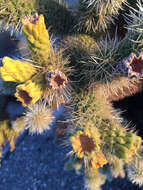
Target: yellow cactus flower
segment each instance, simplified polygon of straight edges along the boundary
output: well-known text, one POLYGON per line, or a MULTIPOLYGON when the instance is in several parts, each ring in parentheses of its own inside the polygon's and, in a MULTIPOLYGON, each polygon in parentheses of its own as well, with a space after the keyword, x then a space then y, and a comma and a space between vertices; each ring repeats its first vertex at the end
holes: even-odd
POLYGON ((39 100, 42 94, 42 91, 39 85, 36 84, 30 80, 29 79, 26 83, 19 85, 18 85, 16 89, 18 91, 15 94, 15 95, 18 99, 20 101, 23 103, 23 106, 31 106, 39 100))
POLYGON ((96 152, 98 153, 94 153, 91 158, 90 163, 91 167, 95 169, 97 169, 104 166, 106 163, 107 165, 107 161, 103 153, 101 152, 96 152))
POLYGON ((32 50, 35 52, 39 54, 45 55, 50 52, 51 48, 51 42, 50 42, 48 30, 47 31, 46 26, 44 22, 44 16, 42 15, 38 15, 37 13, 31 16, 24 17, 22 20, 24 34, 25 34, 32 50))
POLYGON ((71 143, 75 153, 76 153, 77 157, 81 158, 85 157, 89 157, 91 156, 93 152, 99 152, 100 148, 99 143, 100 145, 100 136, 98 130, 95 128, 89 128, 91 127, 87 128, 84 132, 80 130, 78 131, 77 132, 75 135, 70 138, 71 143))
POLYGON ((4 66, 0 67, 0 71, 2 79, 5 81, 20 82, 24 82, 30 78, 31 78, 32 75, 36 73, 36 68, 31 64, 30 63, 19 60, 15 60, 8 57, 4 57, 2 60, 3 65, 4 66))

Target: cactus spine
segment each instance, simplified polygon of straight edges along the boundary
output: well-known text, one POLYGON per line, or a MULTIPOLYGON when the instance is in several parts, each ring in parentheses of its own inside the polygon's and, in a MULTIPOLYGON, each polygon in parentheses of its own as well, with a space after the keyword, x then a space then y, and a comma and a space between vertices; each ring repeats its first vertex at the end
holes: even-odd
POLYGON ((105 30, 110 22, 113 22, 113 15, 117 15, 118 14, 118 10, 122 8, 122 4, 126 2, 126 0, 115 0, 111 1, 107 0, 108 1, 102 0, 94 0, 90 1, 86 0, 80 0, 79 11, 79 25, 78 23, 79 30, 84 31, 88 33, 93 34, 98 30, 105 30))

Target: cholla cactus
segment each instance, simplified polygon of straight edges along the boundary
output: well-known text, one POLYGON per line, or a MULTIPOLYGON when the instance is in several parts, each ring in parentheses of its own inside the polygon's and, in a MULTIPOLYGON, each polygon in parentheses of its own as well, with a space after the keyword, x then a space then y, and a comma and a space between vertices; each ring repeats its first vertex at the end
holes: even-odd
MULTIPOLYGON (((82 100, 78 100, 74 103, 75 107, 74 126, 71 131, 69 128, 70 139, 70 143, 72 148, 71 154, 75 156, 77 159, 81 159, 84 165, 85 170, 97 170, 98 173, 98 179, 95 178, 95 171, 93 173, 94 178, 88 174, 86 181, 86 188, 92 189, 99 188, 102 183, 102 171, 101 174, 98 170, 104 168, 108 163, 109 169, 108 173, 104 173, 104 179, 108 179, 112 180, 113 175, 115 177, 121 175, 123 178, 124 174, 124 164, 132 161, 134 155, 137 154, 137 151, 140 147, 142 141, 141 138, 131 131, 128 131, 124 126, 120 125, 116 117, 110 116, 109 117, 109 113, 104 115, 105 110, 103 109, 105 101, 101 102, 103 97, 98 96, 98 98, 95 96, 99 94, 96 94, 97 90, 98 90, 96 85, 95 89, 90 89, 90 92, 86 94, 85 91, 81 96, 82 100), (109 119, 104 119, 107 117, 109 119), (118 166, 117 168, 116 163, 118 166)), ((108 112, 112 111, 108 107, 108 112)), ((110 113, 111 115, 114 113, 110 113)))
POLYGON ((119 44, 118 39, 116 33, 114 39, 111 38, 109 34, 104 38, 106 39, 101 39, 100 41, 95 43, 95 47, 93 52, 92 52, 88 55, 82 58, 81 61, 83 65, 82 68, 82 72, 84 72, 86 80, 90 80, 89 81, 90 84, 96 81, 100 81, 107 82, 111 81, 114 76, 115 78, 115 69, 117 65, 116 55, 118 54, 118 50, 119 44))
POLYGON ((99 0, 80 0, 79 13, 79 22, 78 26, 79 30, 84 31, 88 33, 93 33, 93 34, 98 30, 105 30, 107 27, 108 23, 113 22, 113 15, 117 15, 118 14, 118 10, 122 8, 122 4, 126 2, 126 0, 115 0, 111 1, 99 0))
MULTIPOLYGON (((90 93, 85 96, 85 92, 83 96, 83 100, 75 104, 76 116, 74 120, 75 126, 70 133, 71 137, 70 138, 70 142, 73 150, 72 151, 77 158, 82 159, 84 164, 85 164, 85 168, 89 168, 96 169, 104 167, 108 163, 108 159, 113 167, 113 161, 111 161, 111 155, 118 158, 116 160, 123 160, 123 164, 131 161, 133 156, 139 148, 141 144, 141 138, 134 133, 129 131, 118 123, 117 118, 112 117, 108 120, 104 119, 104 109, 102 114, 98 111, 102 109, 102 102, 100 102, 100 99, 96 99, 96 90, 91 90, 90 93)), ((116 171, 112 167, 113 171, 113 175, 118 175, 116 171)))
MULTIPOLYGON (((64 46, 69 48, 65 51, 59 48, 53 48, 44 20, 44 16, 36 14, 31 16, 27 16, 22 19, 23 30, 31 51, 33 61, 28 60, 14 59, 5 56, 2 60, 3 65, 0 69, 1 76, 4 81, 16 83, 16 91, 15 95, 22 103, 25 107, 25 113, 14 121, 10 121, 11 127, 8 120, 1 123, 0 132, 0 146, 5 142, 5 136, 10 143, 12 151, 14 147, 14 140, 24 129, 29 129, 30 134, 40 134, 47 130, 51 131, 51 123, 55 120, 51 112, 55 109, 55 105, 66 104, 67 108, 63 119, 66 125, 62 126, 61 134, 66 136, 71 149, 70 154, 70 162, 64 167, 68 169, 74 168, 79 172, 84 170, 85 176, 85 186, 87 189, 94 190, 100 189, 101 184, 107 179, 111 181, 113 177, 125 176, 124 165, 127 164, 131 173, 130 179, 138 184, 142 184, 142 173, 140 170, 136 171, 137 167, 136 160, 132 168, 131 166, 141 146, 142 140, 133 130, 129 130, 129 128, 121 123, 120 114, 113 109, 112 102, 133 94, 142 90, 142 79, 141 81, 143 64, 142 57, 142 51, 138 54, 133 50, 133 46, 122 54, 121 48, 126 51, 126 40, 129 40, 129 32, 124 40, 119 43, 116 34, 113 40, 107 32, 107 37, 98 40, 84 34, 76 35, 67 38, 64 46), (75 82, 72 89, 70 80, 75 82), (137 78, 130 78, 133 74, 137 78), (70 55, 70 59, 64 58, 70 55), (74 89, 77 94, 75 96, 74 89), (72 99, 70 95, 74 95, 72 99)), ((112 15, 117 14, 119 8, 125 0, 114 1, 94 0, 90 1, 84 0, 85 10, 85 14, 92 14, 88 21, 85 16, 83 24, 85 30, 92 33, 99 29, 105 29, 109 20, 112 20, 112 15), (88 24, 90 19, 93 21, 88 24)), ((134 30, 130 34, 136 34, 138 39, 139 32, 134 30)), ((135 42, 131 41, 129 42, 135 44, 135 42)))
POLYGON ((70 73, 70 68, 67 68, 66 65, 69 61, 67 59, 63 59, 62 54, 62 50, 57 51, 53 49, 51 43, 49 39, 49 35, 45 25, 43 15, 38 16, 36 13, 35 15, 23 18, 23 29, 29 44, 33 53, 37 53, 35 55, 37 62, 32 64, 29 62, 19 60, 15 60, 8 57, 5 57, 2 59, 3 65, 0 70, 1 76, 4 81, 10 81, 24 83, 17 86, 15 96, 22 102, 24 106, 30 106, 35 103, 39 100, 41 96, 46 100, 52 105, 56 103, 58 105, 65 102, 69 101, 70 93, 71 87, 70 89, 69 81, 67 77, 68 73, 70 73))

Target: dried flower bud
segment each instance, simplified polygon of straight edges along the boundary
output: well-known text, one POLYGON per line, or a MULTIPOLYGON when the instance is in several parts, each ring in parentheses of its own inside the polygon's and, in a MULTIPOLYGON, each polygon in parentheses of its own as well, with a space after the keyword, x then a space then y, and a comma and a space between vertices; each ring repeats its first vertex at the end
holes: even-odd
POLYGON ((38 13, 33 14, 35 15, 30 16, 26 16, 22 19, 22 23, 25 24, 35 24, 36 22, 39 18, 38 13))
POLYGON ((64 73, 60 72, 62 71, 55 70, 55 71, 48 72, 45 74, 45 78, 47 81, 47 85, 52 89, 61 89, 66 87, 66 85, 68 82, 67 78, 64 73))
POLYGON ((132 53, 127 58, 123 60, 123 62, 127 68, 128 70, 128 77, 133 77, 131 76, 139 77, 143 77, 143 52, 142 52, 137 56, 136 54, 132 53))

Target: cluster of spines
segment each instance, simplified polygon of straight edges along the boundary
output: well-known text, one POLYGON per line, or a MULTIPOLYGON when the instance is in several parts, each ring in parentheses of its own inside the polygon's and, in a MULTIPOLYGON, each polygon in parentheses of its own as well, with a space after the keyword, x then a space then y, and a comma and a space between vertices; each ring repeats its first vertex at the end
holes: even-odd
POLYGON ((89 33, 93 35, 96 32, 101 30, 105 30, 110 22, 113 22, 113 15, 117 15, 120 8, 121 9, 122 9, 122 5, 127 1, 125 0, 121 0, 117 1, 113 0, 111 3, 111 1, 99 0, 87 1, 89 0, 80 0, 79 3, 79 18, 78 29, 87 33, 89 33))
MULTIPOLYGON (((110 179, 110 171, 114 177, 120 175, 119 168, 117 168, 115 162, 118 162, 123 170, 124 163, 132 161, 134 155, 135 155, 141 144, 141 138, 134 133, 127 130, 124 126, 120 125, 118 119, 117 121, 118 114, 114 112, 111 103, 113 100, 117 100, 130 95, 142 89, 142 85, 140 85, 140 79, 128 79, 127 76, 121 77, 120 74, 126 74, 126 72, 120 73, 117 66, 124 64, 119 62, 119 56, 122 54, 120 49, 126 46, 125 40, 116 46, 115 40, 102 40, 94 44, 94 39, 87 35, 81 35, 77 36, 74 36, 73 49, 80 47, 80 51, 75 51, 74 61, 78 57, 78 62, 72 64, 76 70, 79 66, 82 73, 79 78, 86 86, 77 81, 77 84, 81 87, 95 86, 95 90, 84 98, 84 94, 82 97, 84 99, 75 106, 76 117, 73 129, 72 137, 70 137, 70 143, 72 146, 74 154, 78 157, 70 164, 77 169, 81 169, 82 158, 84 160, 86 177, 87 175, 86 187, 92 190, 94 190, 96 185, 96 190, 105 181, 106 177, 110 179), (105 170, 105 166, 109 169, 105 177, 101 176, 101 169, 105 170), (85 63, 89 61, 89 65, 85 63), (116 74, 118 78, 114 78, 116 74), (93 83, 98 81, 98 83, 93 83)), ((1 69, 2 78, 6 81, 10 81, 24 83, 18 85, 17 88, 16 97, 21 100, 24 106, 31 106, 22 119, 22 125, 21 130, 25 129, 25 123, 29 124, 32 120, 32 129, 30 124, 26 127, 33 133, 41 133, 48 128, 46 128, 46 123, 51 123, 52 117, 50 110, 46 108, 49 103, 53 108, 55 104, 66 103, 65 99, 70 95, 70 91, 66 88, 68 81, 66 74, 71 72, 64 66, 68 63, 62 59, 62 53, 53 50, 49 35, 46 29, 43 16, 35 14, 35 15, 22 19, 23 25, 23 29, 32 53, 34 60, 33 64, 11 59, 6 57, 3 60, 3 66, 1 69), (34 104, 42 97, 47 102, 38 104, 34 104), (41 117, 37 117, 42 110, 43 113, 41 117), (20 75, 21 71, 25 74, 20 75), (8 64, 13 61, 13 64, 8 64), (42 32, 44 35, 40 36, 42 32), (31 72, 27 72, 29 69, 31 72)), ((118 6, 113 9, 115 14, 123 1, 116 1, 118 6)), ((98 2, 93 0, 91 4, 87 5, 88 8, 94 8, 94 2, 96 6, 98 2)), ((94 32, 98 28, 97 22, 94 21, 95 27, 92 28, 94 32)), ((17 124, 21 125, 17 120, 13 128, 17 129, 17 124)), ((106 26, 106 22, 102 25, 98 26, 104 29, 106 26)), ((71 79, 76 79, 79 77, 71 75, 71 79)), ((125 57, 129 56, 128 52, 125 51, 125 57)), ((80 90, 75 89, 79 92, 80 90)), ((109 18, 111 18, 109 13, 109 18)))
MULTIPOLYGON (((92 87, 88 93, 84 92, 81 96, 76 98, 78 99, 75 104, 75 113, 76 113, 73 125, 77 125, 72 132, 72 137, 70 138, 70 142, 72 146, 74 155, 76 155, 77 159, 81 159, 85 165, 86 170, 91 170, 96 177, 97 172, 99 176, 100 175, 101 179, 104 175, 104 179, 112 180, 114 176, 115 177, 120 175, 124 177, 124 164, 132 161, 134 155, 136 155, 138 150, 140 147, 142 142, 141 137, 137 136, 134 132, 129 130, 126 126, 121 125, 116 117, 117 115, 112 116, 112 115, 111 110, 112 105, 108 104, 108 109, 106 108, 108 112, 108 117, 106 117, 107 113, 104 114, 104 103, 102 104, 103 96, 100 100, 100 96, 96 97, 96 87, 92 87), (108 172, 104 172, 104 168, 108 168, 108 172), (93 129, 95 135, 91 132, 93 129), (100 157, 100 161, 98 160, 98 156, 100 157), (90 132, 87 132, 89 127, 90 132), (111 114, 111 116, 109 119, 109 114, 111 114), (119 167, 116 166, 116 162, 117 164, 119 167)), ((94 178, 87 172, 86 182, 85 183, 87 188, 95 189, 94 187, 98 180, 99 184, 98 189, 102 183, 102 182, 95 178, 94 178)), ((104 101, 106 102, 106 96, 104 101)), ((71 135, 70 128, 69 130, 71 135)), ((78 170, 77 168, 74 169, 78 170)))

